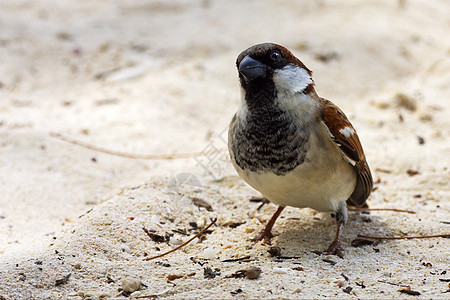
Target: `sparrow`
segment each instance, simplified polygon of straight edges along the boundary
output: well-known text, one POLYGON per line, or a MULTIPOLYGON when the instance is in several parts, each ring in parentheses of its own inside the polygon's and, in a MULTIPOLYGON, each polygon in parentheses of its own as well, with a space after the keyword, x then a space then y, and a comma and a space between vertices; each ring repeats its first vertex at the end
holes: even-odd
POLYGON ((270 243, 272 228, 276 220, 286 206, 303 208, 308 207, 321 212, 331 212, 337 223, 337 229, 335 238, 325 253, 343 257, 340 240, 344 226, 347 221, 347 204, 368 207, 365 203, 373 188, 373 179, 362 146, 355 129, 342 111, 332 102, 318 96, 315 89, 311 71, 285 47, 272 43, 264 43, 255 45, 245 50, 237 57, 236 64, 239 76, 241 95, 241 102, 230 124, 228 134, 228 146, 232 164, 240 177, 269 200, 279 207, 256 239, 270 243))

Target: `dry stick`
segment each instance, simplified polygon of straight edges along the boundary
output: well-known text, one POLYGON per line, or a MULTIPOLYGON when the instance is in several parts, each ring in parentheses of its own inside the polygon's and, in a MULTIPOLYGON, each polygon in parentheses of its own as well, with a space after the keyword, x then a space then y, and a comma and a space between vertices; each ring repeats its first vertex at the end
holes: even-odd
POLYGON ((399 284, 386 281, 381 280, 377 280, 379 281, 377 282, 384 283, 391 285, 403 287, 407 287, 407 285, 403 284, 399 284))
POLYGON ((216 223, 217 219, 218 218, 214 218, 208 226, 203 229, 193 237, 184 243, 173 249, 164 253, 153 257, 143 259, 146 261, 147 261, 162 257, 171 253, 183 247, 191 242, 191 241, 200 236, 213 225, 216 223))
POLYGON ((395 209, 387 208, 363 208, 353 207, 349 207, 348 210, 351 211, 387 211, 402 212, 411 214, 415 214, 417 212, 406 210, 395 209))
MULTIPOLYGON (((135 159, 160 160, 167 160, 187 158, 197 157, 203 155, 200 153, 182 153, 167 155, 161 154, 163 155, 156 155, 136 154, 114 151, 110 150, 85 143, 69 137, 64 136, 58 133, 50 133, 50 136, 66 142, 99 152, 106 153, 112 155, 130 158, 135 159)), ((222 152, 226 150, 224 150, 218 149, 217 152, 222 152)))
POLYGON ((405 239, 416 239, 435 238, 440 238, 438 237, 446 238, 450 238, 450 234, 443 234, 433 235, 417 236, 413 236, 395 237, 386 237, 372 236, 362 235, 358 234, 357 236, 358 238, 375 239, 380 239, 380 240, 384 239, 388 240, 405 239))
POLYGON ((233 259, 226 259, 221 262, 238 262, 243 260, 250 259, 250 256, 244 256, 244 257, 233 259))
MULTIPOLYGON (((374 239, 383 240, 383 239, 388 240, 409 239, 415 239, 436 238, 440 238, 438 237, 446 238, 450 238, 450 234, 427 235, 423 236, 415 236, 393 237, 386 237, 370 236, 362 235, 358 234, 358 238, 374 239)), ((355 211, 386 211, 403 212, 412 214, 416 213, 413 211, 394 209, 372 208, 362 208, 352 207, 348 210, 355 211)))

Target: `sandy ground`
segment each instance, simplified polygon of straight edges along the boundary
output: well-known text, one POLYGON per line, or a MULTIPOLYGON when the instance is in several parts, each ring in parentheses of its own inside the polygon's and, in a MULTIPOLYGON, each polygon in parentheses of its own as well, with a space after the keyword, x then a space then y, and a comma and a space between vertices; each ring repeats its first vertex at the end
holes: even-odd
POLYGON ((48 1, 2 0, 0 4, 0 275, 0 299, 116 298, 145 296, 175 298, 450 298, 449 240, 443 238, 384 241, 360 248, 349 245, 359 234, 387 236, 442 234, 450 232, 450 117, 450 4, 446 1, 124 1, 48 1), (250 241, 276 208, 271 203, 258 210, 259 203, 248 201, 258 194, 238 178, 226 159, 226 151, 217 156, 212 150, 226 148, 226 128, 240 100, 234 61, 239 52, 253 44, 267 41, 278 42, 290 48, 314 73, 317 93, 341 106, 357 129, 374 175, 376 189, 369 201, 370 207, 408 209, 417 214, 376 211, 367 216, 352 212, 344 234, 345 258, 319 256, 312 251, 325 249, 335 232, 331 216, 304 209, 287 208, 275 226, 272 246, 281 248, 281 258, 268 253, 270 246, 250 241), (54 132, 111 150, 139 154, 201 153, 198 157, 174 160, 149 160, 120 157, 72 145, 49 135, 54 132), (142 260, 173 248, 214 219, 218 220, 202 241, 197 240, 173 254, 153 261, 142 260), (239 277, 240 271, 255 265, 263 271, 257 280, 239 277), (149 239, 142 227, 161 237, 162 241, 149 239), (199 207, 195 199, 205 200, 212 208, 199 207), (407 287, 421 295, 400 294, 407 287), (242 261, 225 261, 245 257, 242 261))

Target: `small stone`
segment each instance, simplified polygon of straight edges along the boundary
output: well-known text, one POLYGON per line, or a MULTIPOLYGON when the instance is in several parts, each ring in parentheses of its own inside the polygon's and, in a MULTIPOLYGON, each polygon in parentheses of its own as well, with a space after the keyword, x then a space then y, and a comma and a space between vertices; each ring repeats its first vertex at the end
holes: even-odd
POLYGON ((189 222, 189 225, 193 228, 198 228, 198 224, 195 222, 189 222))
POLYGON ((255 228, 250 227, 246 227, 245 230, 246 233, 251 233, 255 231, 255 228))
POLYGON ((131 253, 131 250, 129 246, 125 244, 122 244, 121 246, 121 250, 122 252, 131 253))
POLYGON ((257 279, 261 273, 261 269, 258 267, 253 266, 244 271, 244 275, 249 279, 257 279))
POLYGON ((55 284, 55 286, 57 286, 65 284, 68 282, 71 275, 71 273, 69 273, 64 276, 60 278, 56 279, 55 284))
POLYGON ((92 296, 90 293, 82 291, 78 291, 77 294, 77 296, 79 296, 83 298, 88 298, 92 296))
POLYGON ((350 294, 350 292, 354 289, 352 287, 348 286, 347 287, 343 289, 343 293, 344 292, 348 294, 350 294))
POLYGON ((205 216, 201 216, 201 217, 197 219, 195 223, 196 223, 198 228, 202 228, 206 225, 207 221, 206 217, 205 216))
POLYGON ((278 257, 281 256, 281 248, 279 247, 272 246, 268 251, 268 253, 272 256, 278 257))
POLYGON ((273 267, 273 272, 277 274, 285 274, 293 272, 294 271, 290 268, 275 267, 274 269, 273 267))
POLYGON ((142 296, 142 292, 140 291, 136 291, 132 293, 131 293, 129 297, 132 298, 136 298, 140 296, 142 296))
POLYGON ((192 202, 195 206, 204 208, 208 211, 213 211, 213 209, 211 205, 209 203, 202 199, 196 197, 192 197, 194 198, 191 198, 192 202))
POLYGON ((207 259, 211 259, 215 258, 215 257, 217 253, 217 251, 213 248, 207 248, 203 250, 202 254, 203 258, 207 259))
POLYGON ((159 225, 160 223, 160 219, 158 215, 152 215, 151 218, 151 222, 159 225))
POLYGON ((141 284, 141 280, 138 278, 130 276, 126 276, 128 277, 123 278, 121 283, 123 291, 124 291, 128 293, 132 293, 140 289, 141 284))
POLYGON ((204 270, 204 278, 207 279, 212 279, 216 277, 216 276, 220 276, 220 272, 216 272, 214 271, 209 267, 205 267, 204 270))
POLYGON ((336 282, 340 281, 335 278, 325 278, 322 280, 326 283, 331 284, 338 283, 336 282))
POLYGON ((184 242, 183 241, 179 239, 174 237, 170 237, 169 243, 176 246, 179 245, 180 245, 184 242))

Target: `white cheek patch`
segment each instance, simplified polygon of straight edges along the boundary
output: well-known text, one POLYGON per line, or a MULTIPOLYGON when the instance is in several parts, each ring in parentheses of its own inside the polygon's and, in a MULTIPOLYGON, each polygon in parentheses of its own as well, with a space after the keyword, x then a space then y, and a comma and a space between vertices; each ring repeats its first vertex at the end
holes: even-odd
POLYGON ((296 65, 288 64, 284 68, 279 70, 275 70, 273 76, 273 80, 277 89, 287 93, 299 93, 304 91, 308 85, 312 84, 313 82, 310 75, 307 70, 296 65))
POLYGON ((348 138, 356 132, 352 129, 353 128, 347 127, 344 128, 339 130, 339 131, 344 137, 348 138))

